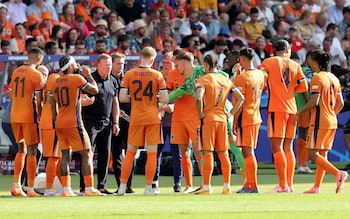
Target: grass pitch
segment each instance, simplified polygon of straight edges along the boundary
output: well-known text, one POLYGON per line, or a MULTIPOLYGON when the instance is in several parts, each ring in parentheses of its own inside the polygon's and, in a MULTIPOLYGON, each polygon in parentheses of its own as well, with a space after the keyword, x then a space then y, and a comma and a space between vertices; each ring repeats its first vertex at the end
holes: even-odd
MULTIPOLYGON (((295 175, 295 192, 291 194, 265 194, 277 184, 277 178, 272 165, 258 165, 264 168, 259 170, 258 178, 260 194, 243 194, 221 195, 222 185, 222 176, 213 176, 212 181, 214 193, 210 195, 196 195, 174 194, 172 188, 172 177, 160 176, 160 184, 161 194, 157 196, 143 196, 144 186, 144 175, 134 175, 133 187, 137 194, 126 196, 88 197, 49 197, 27 198, 11 197, 9 192, 12 182, 12 176, 0 176, 0 218, 117 218, 121 217, 126 218, 217 218, 298 218, 306 219, 311 218, 350 218, 350 185, 345 184, 345 190, 340 194, 335 194, 335 178, 330 175, 326 175, 319 195, 305 195, 301 193, 313 185, 314 175, 295 175)), ((231 187, 232 191, 238 190, 242 183, 241 176, 235 173, 232 177, 231 187)), ((110 175, 108 181, 109 190, 113 192, 116 188, 114 176, 110 175)), ((78 189, 79 176, 72 176, 72 189, 78 189)), ((201 177, 195 176, 194 185, 200 185, 201 177)))

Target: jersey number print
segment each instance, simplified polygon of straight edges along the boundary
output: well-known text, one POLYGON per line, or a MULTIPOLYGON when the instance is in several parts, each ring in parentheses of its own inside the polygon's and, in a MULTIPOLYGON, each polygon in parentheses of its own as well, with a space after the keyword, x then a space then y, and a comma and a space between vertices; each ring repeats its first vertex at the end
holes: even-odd
POLYGON ((64 86, 62 87, 56 87, 54 91, 57 96, 57 104, 61 107, 65 107, 69 106, 70 102, 69 96, 68 87, 64 86))
POLYGON ((142 96, 149 97, 149 100, 152 101, 152 98, 154 95, 152 90, 153 86, 153 82, 151 81, 148 82, 144 89, 143 90, 143 85, 141 80, 133 80, 132 83, 133 84, 138 86, 135 91, 133 95, 134 95, 134 100, 137 101, 142 101, 142 96), (141 92, 142 92, 142 94, 138 94, 141 92))

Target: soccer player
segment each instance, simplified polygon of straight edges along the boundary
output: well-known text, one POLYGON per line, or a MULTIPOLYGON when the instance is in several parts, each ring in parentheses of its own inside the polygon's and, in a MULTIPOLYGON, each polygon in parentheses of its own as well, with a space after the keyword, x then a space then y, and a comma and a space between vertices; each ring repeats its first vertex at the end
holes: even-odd
POLYGON ((118 190, 118 195, 124 195, 126 192, 126 184, 130 175, 133 165, 133 161, 137 151, 138 147, 145 145, 147 152, 147 160, 145 168, 146 186, 144 195, 154 195, 156 194, 152 188, 152 182, 155 174, 157 162, 157 147, 162 141, 160 119, 158 116, 158 102, 164 104, 168 104, 168 94, 162 73, 151 68, 154 62, 156 55, 155 49, 147 46, 141 50, 140 66, 126 72, 123 81, 119 96, 120 102, 131 102, 131 110, 128 141, 128 146, 125 158, 122 164, 122 167, 120 180, 121 184, 118 190))
MULTIPOLYGON (((200 128, 200 121, 197 114, 194 97, 195 91, 194 84, 189 84, 188 88, 180 89, 175 93, 182 98, 174 98, 174 93, 170 93, 173 97, 170 101, 174 101, 174 108, 172 121, 171 138, 171 144, 178 144, 179 146, 182 158, 181 163, 183 173, 186 183, 186 187, 183 192, 188 193, 194 191, 192 177, 192 165, 190 151, 190 139, 192 144, 192 148, 196 158, 200 170, 201 159, 200 152, 199 132, 200 128)), ((192 54, 188 52, 184 52, 176 55, 175 60, 175 67, 178 71, 173 71, 168 74, 167 85, 169 91, 173 91, 186 83, 185 80, 186 76, 191 76, 194 68, 193 61, 194 58, 192 54)))
POLYGON ((234 84, 242 93, 245 98, 243 107, 238 112, 235 116, 235 124, 237 135, 237 145, 241 148, 243 153, 247 177, 246 182, 243 186, 237 193, 258 193, 259 191, 257 185, 257 161, 254 153, 257 143, 260 125, 262 121, 260 113, 260 105, 261 95, 264 88, 264 75, 262 71, 255 68, 253 62, 255 53, 253 49, 249 48, 250 49, 244 49, 240 51, 240 65, 243 70, 236 77, 234 84))
POLYGON ((50 100, 53 119, 55 123, 56 131, 62 156, 60 168, 61 174, 61 180, 63 188, 62 196, 77 196, 72 191, 71 187, 70 172, 69 168, 72 152, 79 152, 82 158, 82 173, 84 177, 86 188, 84 194, 86 196, 91 196, 102 195, 99 191, 93 187, 93 158, 90 140, 88 135, 83 125, 81 113, 81 100, 82 90, 92 95, 95 95, 99 92, 97 84, 91 75, 90 70, 86 67, 79 67, 74 58, 70 56, 64 56, 59 61, 60 69, 62 73, 60 77, 55 80, 50 89, 50 100), (82 72, 78 68, 82 68, 82 72), (81 75, 76 73, 81 73, 81 75))
POLYGON ((331 164, 327 159, 327 153, 332 147, 336 131, 338 124, 336 116, 341 110, 344 105, 339 79, 330 72, 330 63, 333 57, 330 53, 319 50, 311 51, 309 62, 311 69, 316 73, 311 80, 310 85, 311 97, 305 106, 298 111, 293 119, 294 123, 300 118, 303 113, 311 110, 311 116, 307 139, 310 159, 317 164, 314 186, 309 190, 305 191, 306 194, 310 194, 320 193, 320 185, 326 172, 336 176, 336 193, 339 193, 342 189, 344 183, 348 176, 347 171, 341 171, 331 164))
POLYGON ((43 153, 43 157, 47 157, 47 163, 45 173, 46 171, 46 188, 43 196, 56 196, 56 192, 53 186, 55 177, 60 175, 60 167, 59 165, 61 156, 58 147, 58 141, 54 125, 52 116, 51 105, 49 99, 49 89, 55 81, 60 75, 56 73, 52 73, 48 78, 49 71, 46 67, 41 65, 37 68, 47 79, 43 95, 43 104, 41 117, 40 122, 40 130, 42 146, 43 153))
POLYGON ((296 62, 290 59, 291 51, 291 47, 287 41, 283 40, 278 40, 275 45, 275 50, 276 56, 265 59, 260 67, 266 72, 265 78, 268 89, 269 99, 267 113, 268 111, 268 136, 270 140, 275 166, 279 181, 279 185, 270 191, 272 193, 279 193, 294 192, 293 181, 295 165, 295 157, 292 145, 296 130, 296 127, 293 123, 293 118, 297 110, 296 104, 294 96, 296 92, 306 92, 308 88, 307 82, 303 73, 300 65, 296 62))
POLYGON ((231 90, 235 101, 234 105, 230 112, 231 116, 237 112, 244 102, 244 98, 242 94, 232 83, 229 78, 217 73, 217 68, 218 64, 215 56, 211 54, 204 57, 204 67, 207 75, 201 77, 196 80, 196 107, 198 115, 202 122, 201 129, 202 146, 201 151, 204 160, 202 170, 203 181, 201 188, 195 191, 194 194, 212 194, 211 183, 211 178, 214 167, 213 151, 216 151, 220 160, 222 173, 224 181, 224 186, 222 194, 231 194, 230 186, 231 166, 228 154, 229 142, 228 144, 227 123, 227 116, 224 110, 227 98, 231 90))
POLYGON ((37 164, 36 157, 37 149, 39 141, 38 123, 41 113, 42 91, 44 88, 45 83, 43 75, 35 68, 43 61, 44 53, 38 47, 30 50, 28 57, 28 63, 17 68, 13 73, 9 87, 9 96, 12 102, 11 119, 11 124, 16 141, 19 147, 14 162, 14 182, 10 192, 14 196, 27 196, 31 197, 40 195, 34 191, 34 179, 36 175, 37 164), (21 186, 20 179, 25 161, 26 153, 27 151, 27 169, 28 185, 27 194, 24 193, 21 186))

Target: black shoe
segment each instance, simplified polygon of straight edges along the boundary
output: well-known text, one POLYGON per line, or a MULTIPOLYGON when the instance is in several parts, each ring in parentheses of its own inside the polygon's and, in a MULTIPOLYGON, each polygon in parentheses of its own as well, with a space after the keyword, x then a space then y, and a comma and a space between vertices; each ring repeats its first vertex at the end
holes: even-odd
POLYGON ((180 193, 181 191, 181 185, 177 184, 175 184, 173 188, 175 193, 180 193))
POLYGON ((126 191, 127 194, 135 194, 136 192, 131 188, 127 188, 126 191))
POLYGON ((113 194, 115 194, 111 192, 106 189, 97 189, 103 194, 109 195, 113 194))

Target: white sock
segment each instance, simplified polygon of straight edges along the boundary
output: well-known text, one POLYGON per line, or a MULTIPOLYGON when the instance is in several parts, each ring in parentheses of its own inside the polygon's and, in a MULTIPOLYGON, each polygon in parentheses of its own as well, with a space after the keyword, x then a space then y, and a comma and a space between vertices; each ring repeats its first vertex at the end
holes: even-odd
POLYGON ((65 187, 62 189, 66 192, 72 192, 72 191, 71 187, 65 187))
POLYGON ((230 184, 228 183, 224 183, 224 188, 230 188, 230 184))
POLYGON ((157 187, 159 187, 159 181, 153 181, 152 184, 153 184, 157 187))
POLYGON ((35 192, 33 187, 29 187, 28 186, 27 191, 30 191, 35 192))
POLYGON ((146 190, 152 190, 152 185, 147 185, 145 186, 146 190))
POLYGON ((16 188, 20 188, 21 187, 20 183, 13 183, 13 184, 16 188))
POLYGON ((86 187, 85 190, 88 191, 92 192, 94 189, 93 187, 86 187))
POLYGON ((205 190, 209 190, 210 186, 208 185, 204 185, 204 183, 202 188, 205 190))

